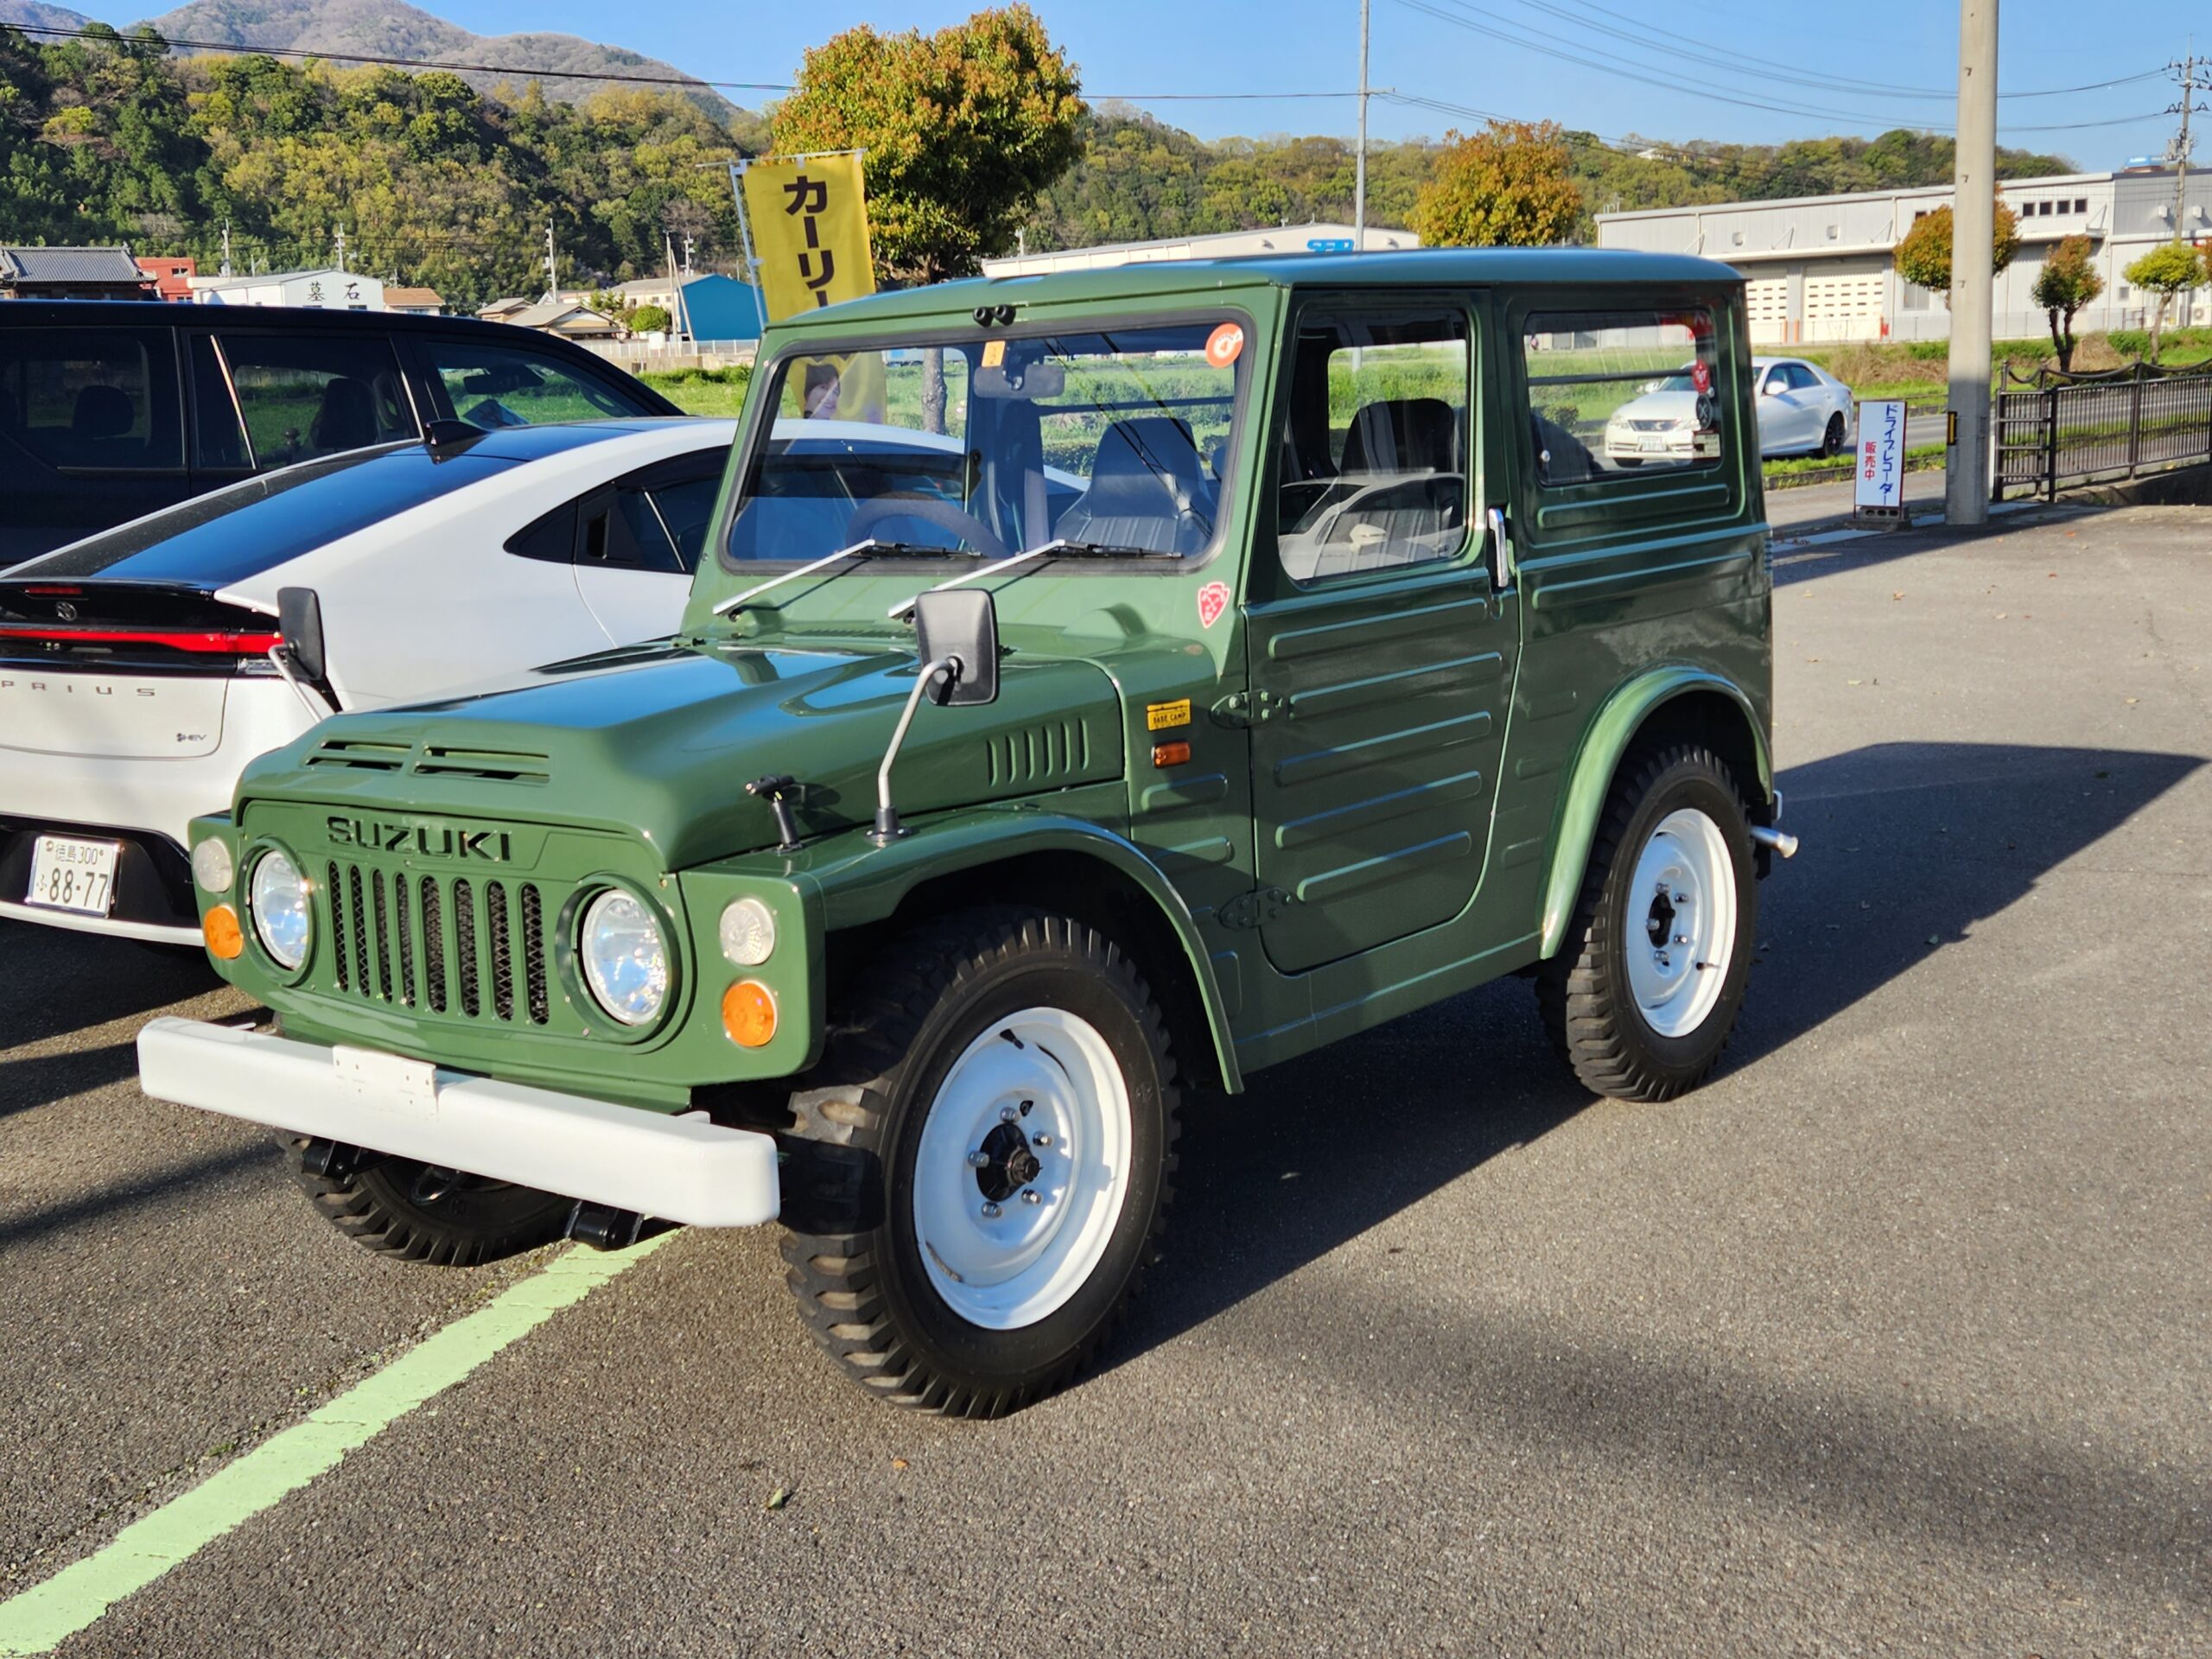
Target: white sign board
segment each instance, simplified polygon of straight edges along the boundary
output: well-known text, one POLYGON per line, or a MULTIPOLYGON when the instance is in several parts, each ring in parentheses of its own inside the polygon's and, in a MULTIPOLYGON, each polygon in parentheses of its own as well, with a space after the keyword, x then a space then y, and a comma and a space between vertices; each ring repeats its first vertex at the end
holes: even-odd
POLYGON ((1861 402, 1858 406, 1858 434, 1855 476, 1855 506, 1861 508, 1902 508, 1907 417, 1904 402, 1861 402))

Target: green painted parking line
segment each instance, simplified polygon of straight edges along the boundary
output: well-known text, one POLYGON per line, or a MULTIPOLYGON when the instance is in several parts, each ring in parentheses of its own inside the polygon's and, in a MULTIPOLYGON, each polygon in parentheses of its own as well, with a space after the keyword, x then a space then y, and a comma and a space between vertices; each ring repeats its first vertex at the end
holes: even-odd
POLYGON ((380 1370, 122 1532, 103 1549, 0 1605, 0 1656, 41 1655, 99 1618, 111 1605, 152 1583, 212 1542, 316 1478, 412 1409, 462 1380, 507 1346, 677 1236, 671 1231, 616 1254, 572 1249, 478 1310, 440 1331, 380 1370))

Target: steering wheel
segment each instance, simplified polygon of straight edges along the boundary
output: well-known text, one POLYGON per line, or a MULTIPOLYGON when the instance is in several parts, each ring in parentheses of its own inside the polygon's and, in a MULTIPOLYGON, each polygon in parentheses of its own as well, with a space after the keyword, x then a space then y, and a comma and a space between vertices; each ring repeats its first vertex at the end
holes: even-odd
POLYGON ((849 520, 846 534, 851 543, 868 538, 880 524, 896 518, 913 519, 948 531, 993 560, 1011 557, 1011 550, 987 524, 967 511, 938 497, 919 493, 895 492, 872 498, 860 505, 849 520))

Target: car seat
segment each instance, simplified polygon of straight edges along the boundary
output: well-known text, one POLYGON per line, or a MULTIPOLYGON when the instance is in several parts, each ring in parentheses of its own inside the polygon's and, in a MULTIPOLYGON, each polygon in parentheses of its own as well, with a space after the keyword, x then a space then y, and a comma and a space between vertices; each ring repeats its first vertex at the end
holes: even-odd
POLYGON ((1095 455, 1090 483, 1083 494, 1061 517, 1054 531, 1058 538, 1183 555, 1200 553, 1213 537, 1217 503, 1188 423, 1172 416, 1145 416, 1116 421, 1106 429, 1095 455))
POLYGON ((365 447, 378 441, 372 396, 365 385, 359 379, 336 377, 324 385, 320 408, 311 423, 308 435, 310 448, 325 454, 365 447))

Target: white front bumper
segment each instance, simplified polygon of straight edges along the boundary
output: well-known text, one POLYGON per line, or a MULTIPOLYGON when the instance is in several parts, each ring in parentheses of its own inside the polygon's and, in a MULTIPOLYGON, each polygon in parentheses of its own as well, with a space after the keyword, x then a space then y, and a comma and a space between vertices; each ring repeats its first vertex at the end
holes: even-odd
POLYGON ((163 1016, 149 1022, 137 1039, 142 1088, 148 1096, 266 1125, 695 1226, 745 1226, 772 1222, 780 1210, 777 1147, 768 1135, 715 1126, 701 1115, 677 1116, 440 1069, 429 1097, 373 1082, 373 1069, 341 1071, 334 1049, 236 1028, 163 1016))

